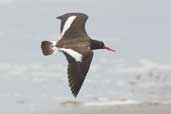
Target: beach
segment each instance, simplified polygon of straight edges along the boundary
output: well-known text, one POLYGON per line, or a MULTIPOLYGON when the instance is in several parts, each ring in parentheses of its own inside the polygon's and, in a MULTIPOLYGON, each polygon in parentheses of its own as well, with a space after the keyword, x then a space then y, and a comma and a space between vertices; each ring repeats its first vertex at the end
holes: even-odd
POLYGON ((88 106, 81 104, 68 102, 68 105, 67 103, 54 112, 50 113, 49 112, 45 114, 170 114, 171 112, 171 104, 166 104, 154 103, 150 103, 134 104, 116 105, 94 105, 88 106))
MULTIPOLYGON (((171 6, 171 1, 167 0, 100 0, 102 1, 94 0, 0 0, 0 40, 1 38, 0 47, 0 114, 171 114, 171 55, 168 50, 171 49, 171 6), (108 46, 117 52, 111 53, 103 49, 93 51, 93 58, 89 70, 82 86, 76 98, 71 93, 72 88, 68 81, 68 62, 64 54, 59 52, 50 56, 44 56, 42 52, 41 45, 41 41, 60 41, 63 35, 69 37, 64 39, 73 39, 73 41, 62 44, 65 50, 69 50, 76 55, 84 61, 83 57, 89 55, 82 52, 83 48, 77 49, 81 51, 75 54, 75 43, 79 47, 85 46, 89 50, 93 45, 81 43, 85 40, 78 40, 81 42, 75 42, 75 39, 87 36, 94 40, 103 41, 105 45, 103 47, 108 46), (85 13, 88 17, 83 21, 87 20, 83 31, 87 33, 82 34, 81 27, 83 23, 79 15, 73 15, 72 18, 67 17, 62 21, 57 18, 65 13, 85 13), (78 28, 75 24, 75 21, 79 21, 78 28), (63 33, 69 34, 74 33, 71 35, 64 35, 63 33)), ((80 63, 80 59, 75 61, 80 63)), ((79 73, 83 70, 78 69, 79 73)))

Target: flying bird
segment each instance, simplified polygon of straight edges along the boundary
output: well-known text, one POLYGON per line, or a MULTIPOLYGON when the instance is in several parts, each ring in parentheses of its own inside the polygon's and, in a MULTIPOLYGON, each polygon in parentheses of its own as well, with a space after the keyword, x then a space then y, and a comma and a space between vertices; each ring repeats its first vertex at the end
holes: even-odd
POLYGON ((74 97, 77 97, 78 94, 86 76, 90 66, 93 56, 93 50, 100 49, 105 49, 114 52, 116 51, 108 47, 101 41, 91 39, 88 35, 85 28, 86 20, 87 22, 88 17, 86 14, 80 13, 68 13, 55 18, 62 20, 61 21, 60 33, 60 40, 58 41, 42 41, 41 44, 42 53, 46 56, 54 54, 58 52, 62 52, 65 56, 68 62, 67 75, 68 73, 68 80, 71 91, 74 97))

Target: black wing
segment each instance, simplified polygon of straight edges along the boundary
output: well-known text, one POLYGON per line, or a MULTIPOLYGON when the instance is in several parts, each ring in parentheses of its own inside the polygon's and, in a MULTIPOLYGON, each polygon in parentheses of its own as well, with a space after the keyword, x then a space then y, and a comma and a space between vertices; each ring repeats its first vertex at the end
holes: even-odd
POLYGON ((65 34, 61 37, 66 39, 71 38, 76 38, 81 37, 85 35, 87 35, 85 28, 85 24, 88 18, 89 17, 85 14, 81 13, 69 13, 65 14, 61 16, 60 16, 56 18, 61 20, 61 27, 60 31, 62 32, 64 28, 64 26, 68 18, 72 16, 76 16, 76 18, 73 22, 70 27, 65 33, 65 34))
POLYGON ((66 53, 63 54, 65 55, 67 59, 69 64, 68 65, 67 74, 68 72, 68 77, 69 85, 71 89, 72 93, 76 98, 78 94, 81 87, 83 83, 85 78, 88 71, 93 57, 93 53, 92 51, 87 49, 88 50, 84 51, 85 52, 81 54, 83 55, 82 62, 76 62, 75 59, 66 53))

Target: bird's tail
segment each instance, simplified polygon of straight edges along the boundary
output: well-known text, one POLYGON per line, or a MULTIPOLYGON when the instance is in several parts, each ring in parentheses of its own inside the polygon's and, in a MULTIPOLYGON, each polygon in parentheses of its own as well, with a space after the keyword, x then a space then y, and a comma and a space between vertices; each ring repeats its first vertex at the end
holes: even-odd
POLYGON ((41 47, 43 55, 47 56, 55 53, 59 50, 58 49, 56 46, 56 42, 54 41, 42 41, 41 43, 41 47))

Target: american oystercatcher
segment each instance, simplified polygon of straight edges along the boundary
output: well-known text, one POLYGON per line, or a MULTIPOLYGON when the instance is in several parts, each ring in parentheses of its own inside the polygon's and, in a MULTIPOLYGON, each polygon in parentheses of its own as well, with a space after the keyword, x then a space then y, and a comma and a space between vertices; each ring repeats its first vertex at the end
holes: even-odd
POLYGON ((41 46, 41 50, 42 48, 43 55, 47 56, 58 52, 62 52, 65 56, 68 62, 68 69, 67 69, 69 85, 71 89, 73 96, 77 97, 78 94, 83 83, 90 66, 93 56, 93 51, 91 50, 102 49, 106 49, 110 51, 115 52, 115 50, 111 49, 105 45, 102 41, 94 40, 89 37, 85 29, 85 24, 88 18, 89 17, 85 14, 81 13, 68 13, 58 17, 56 18, 61 20, 61 26, 60 30, 61 32, 60 39, 58 42, 54 41, 42 41, 41 46))

